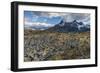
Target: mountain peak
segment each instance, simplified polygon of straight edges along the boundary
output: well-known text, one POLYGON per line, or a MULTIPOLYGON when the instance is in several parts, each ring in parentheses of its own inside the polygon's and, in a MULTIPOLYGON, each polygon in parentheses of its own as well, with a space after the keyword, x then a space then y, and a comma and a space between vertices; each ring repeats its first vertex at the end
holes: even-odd
POLYGON ((89 31, 91 29, 86 27, 88 26, 84 26, 86 25, 82 22, 77 22, 79 21, 75 20, 71 22, 66 22, 62 19, 59 24, 56 24, 55 26, 48 29, 47 30, 51 31, 64 32, 80 32, 89 31))

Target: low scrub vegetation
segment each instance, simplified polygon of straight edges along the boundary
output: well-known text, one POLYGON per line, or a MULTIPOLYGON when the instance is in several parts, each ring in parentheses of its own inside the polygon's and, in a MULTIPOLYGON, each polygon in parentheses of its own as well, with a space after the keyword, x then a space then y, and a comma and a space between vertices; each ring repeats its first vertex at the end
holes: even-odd
POLYGON ((64 60, 79 59, 86 59, 90 58, 90 32, 70 32, 66 33, 56 32, 43 31, 31 30, 24 30, 24 60, 25 62, 36 61, 40 61, 55 60, 64 60))

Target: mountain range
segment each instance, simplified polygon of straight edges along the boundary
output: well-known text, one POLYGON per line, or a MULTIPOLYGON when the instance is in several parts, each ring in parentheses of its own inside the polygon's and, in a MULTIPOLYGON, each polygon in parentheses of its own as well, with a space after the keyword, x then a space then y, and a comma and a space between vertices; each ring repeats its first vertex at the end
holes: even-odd
POLYGON ((83 22, 79 22, 77 20, 75 20, 71 22, 65 22, 63 19, 59 23, 53 26, 50 26, 49 24, 46 24, 46 23, 38 23, 38 24, 34 23, 35 25, 32 25, 30 27, 26 27, 32 29, 32 30, 46 30, 46 31, 52 31, 52 32, 85 32, 85 31, 90 31, 90 25, 89 24, 85 24, 83 22), (48 26, 47 26, 48 25, 48 26))
POLYGON ((75 20, 72 22, 65 22, 62 20, 61 22, 53 27, 51 27, 45 30, 51 31, 62 32, 82 32, 89 31, 90 30, 90 26, 85 24, 82 22, 78 22, 75 20))

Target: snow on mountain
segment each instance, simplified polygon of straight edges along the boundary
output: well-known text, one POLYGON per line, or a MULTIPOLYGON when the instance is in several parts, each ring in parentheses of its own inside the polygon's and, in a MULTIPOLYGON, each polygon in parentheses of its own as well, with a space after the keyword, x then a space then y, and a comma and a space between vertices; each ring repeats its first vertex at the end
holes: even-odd
POLYGON ((60 23, 56 25, 55 26, 48 29, 46 30, 50 31, 63 32, 83 32, 91 30, 90 29, 90 27, 86 24, 82 23, 84 22, 80 22, 76 20, 75 20, 71 22, 67 22, 62 19, 60 23))

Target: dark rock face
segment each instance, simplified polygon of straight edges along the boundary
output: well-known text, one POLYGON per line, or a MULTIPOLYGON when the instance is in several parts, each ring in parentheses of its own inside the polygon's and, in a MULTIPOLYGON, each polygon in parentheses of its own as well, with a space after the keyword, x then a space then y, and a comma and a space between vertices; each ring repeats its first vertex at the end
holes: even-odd
POLYGON ((89 29, 91 28, 87 28, 83 23, 84 22, 78 22, 75 20, 72 22, 64 22, 63 20, 58 24, 57 24, 53 27, 47 29, 48 31, 61 32, 83 32, 91 30, 89 29))

